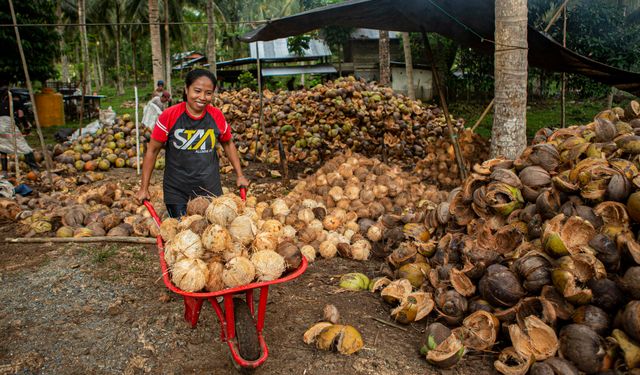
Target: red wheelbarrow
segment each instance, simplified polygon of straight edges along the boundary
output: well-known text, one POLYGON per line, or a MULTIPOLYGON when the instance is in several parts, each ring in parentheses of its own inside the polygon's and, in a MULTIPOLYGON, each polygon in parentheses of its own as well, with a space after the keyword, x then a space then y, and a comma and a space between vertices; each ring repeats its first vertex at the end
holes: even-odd
MULTIPOLYGON (((226 289, 215 292, 196 293, 183 291, 175 286, 170 280, 167 265, 164 258, 164 248, 161 236, 157 236, 158 253, 165 285, 172 291, 183 296, 185 309, 184 317, 194 329, 197 324, 201 308, 205 300, 209 301, 219 320, 221 331, 221 340, 228 344, 234 364, 245 370, 255 369, 266 361, 269 353, 263 334, 264 324, 269 286, 292 280, 304 273, 308 264, 306 258, 302 256, 302 262, 298 268, 278 279, 272 281, 251 283, 240 287, 226 289), (257 309, 257 315, 254 304, 253 291, 259 288, 259 297, 257 309), (245 294, 245 300, 233 296, 245 294), (218 297, 222 297, 223 308, 218 301, 218 297)), ((144 200, 144 204, 157 224, 161 225, 161 221, 150 202, 144 200)), ((241 198, 245 199, 246 190, 241 188, 241 198)))

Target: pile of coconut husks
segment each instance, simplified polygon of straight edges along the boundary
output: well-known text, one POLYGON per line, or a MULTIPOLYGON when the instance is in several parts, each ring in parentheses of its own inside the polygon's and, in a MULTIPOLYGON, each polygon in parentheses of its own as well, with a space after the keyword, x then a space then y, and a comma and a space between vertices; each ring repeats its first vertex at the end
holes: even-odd
POLYGON ((640 366, 640 244, 637 239, 640 220, 640 178, 639 174, 640 136, 640 119, 623 120, 620 112, 604 111, 588 124, 554 131, 543 129, 517 160, 493 159, 475 166, 471 175, 442 202, 422 213, 408 211, 399 216, 384 214, 375 225, 381 225, 383 239, 402 222, 406 233, 422 224, 430 235, 407 238, 397 246, 386 247, 389 270, 371 281, 350 275, 342 281, 343 287, 380 292, 382 299, 392 307, 391 316, 399 323, 409 323, 431 316, 439 321, 428 326, 422 350, 429 362, 440 367, 452 367, 468 353, 499 352, 494 368, 504 374, 571 374, 637 370, 640 366))

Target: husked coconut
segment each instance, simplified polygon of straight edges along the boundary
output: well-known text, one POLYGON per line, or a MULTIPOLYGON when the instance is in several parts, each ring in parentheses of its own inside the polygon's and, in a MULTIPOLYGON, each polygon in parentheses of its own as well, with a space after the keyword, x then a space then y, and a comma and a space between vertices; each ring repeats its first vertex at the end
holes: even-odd
POLYGON ((261 231, 264 232, 270 232, 274 234, 278 237, 282 235, 283 230, 283 226, 281 222, 277 220, 271 219, 269 219, 264 222, 261 227, 261 231))
POLYGON ((307 260, 310 263, 314 262, 316 255, 316 251, 314 247, 310 245, 306 245, 299 249, 302 254, 307 260))
POLYGON ((250 261, 254 264, 256 276, 258 281, 269 281, 277 279, 285 272, 285 260, 281 255, 273 251, 266 250, 264 251, 258 251, 252 254, 250 261))
POLYGON ((222 277, 224 266, 222 263, 216 261, 212 261, 207 264, 208 274, 207 283, 206 281, 205 289, 210 292, 215 292, 224 289, 225 287, 222 277))
POLYGON ((195 259, 183 258, 185 259, 178 260, 171 269, 172 277, 172 282, 180 289, 189 292, 195 292, 204 288, 208 278, 208 269, 206 263, 199 259, 195 259))
POLYGON ((255 267, 251 261, 247 258, 242 256, 238 256, 228 261, 225 265, 222 277, 225 285, 232 288, 245 285, 251 283, 255 277, 255 267))
POLYGON ((319 247, 319 252, 322 257, 327 259, 335 257, 335 256, 337 252, 337 248, 335 244, 331 241, 329 240, 325 240, 327 241, 322 242, 319 247))
POLYGON ((232 236, 233 240, 241 243, 246 246, 252 243, 257 232, 257 229, 254 223, 249 216, 242 215, 235 218, 231 223, 228 228, 229 232, 232 236))
POLYGON ((223 196, 214 199, 209 205, 206 210, 205 215, 208 221, 213 224, 218 224, 226 228, 238 215, 238 206, 232 198, 227 196, 223 196))
POLYGON ((176 250, 185 255, 185 257, 193 259, 198 259, 202 257, 204 253, 204 248, 201 241, 200 237, 189 229, 183 231, 178 233, 173 239, 173 243, 176 248, 176 250))
POLYGON ((278 240, 275 234, 271 232, 262 232, 257 234, 253 242, 252 246, 253 250, 257 252, 262 251, 275 251, 278 244, 278 240))
POLYGON ((177 228, 178 224, 178 220, 174 218, 169 218, 162 221, 160 228, 160 233, 162 237, 165 242, 172 240, 178 232, 177 228))
POLYGON ((203 196, 198 196, 188 201, 187 207, 187 215, 198 215, 202 216, 205 215, 206 210, 211 202, 209 198, 203 196))
POLYGON ((221 226, 217 224, 210 224, 204 231, 201 238, 204 248, 209 251, 215 254, 221 254, 231 248, 232 240, 231 236, 227 230, 221 226))

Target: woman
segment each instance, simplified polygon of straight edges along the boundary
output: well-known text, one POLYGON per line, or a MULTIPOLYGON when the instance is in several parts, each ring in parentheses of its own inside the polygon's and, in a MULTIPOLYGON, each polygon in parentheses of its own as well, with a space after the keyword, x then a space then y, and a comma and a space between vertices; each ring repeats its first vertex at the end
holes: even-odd
POLYGON ((182 102, 166 109, 158 118, 144 157, 141 187, 136 195, 139 200, 150 198, 148 187, 157 156, 162 147, 166 147, 166 160, 163 185, 165 203, 170 216, 177 218, 185 215, 187 203, 191 198, 201 195, 221 195, 222 191, 219 170, 219 162, 215 147, 217 143, 221 144, 237 175, 236 186, 248 186, 249 182, 243 175, 236 147, 232 139, 231 130, 221 111, 211 105, 216 83, 215 76, 208 70, 197 69, 188 73, 185 80, 185 90, 182 102))

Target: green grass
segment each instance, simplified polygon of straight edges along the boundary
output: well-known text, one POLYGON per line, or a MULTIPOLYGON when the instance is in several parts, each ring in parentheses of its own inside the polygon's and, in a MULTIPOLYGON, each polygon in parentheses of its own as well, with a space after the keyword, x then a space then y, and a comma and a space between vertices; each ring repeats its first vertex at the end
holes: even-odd
POLYGON ((112 257, 117 254, 118 250, 118 247, 114 245, 109 245, 102 248, 96 249, 94 253, 93 254, 93 259, 92 259, 94 263, 103 263, 105 262, 112 257))
MULTIPOLYGON (((527 136, 530 140, 536 132, 541 128, 546 127, 560 127, 561 121, 561 108, 560 101, 548 100, 543 102, 532 102, 528 103, 527 112, 527 136)), ((567 126, 578 124, 586 124, 593 120, 594 116, 607 107, 604 100, 584 101, 578 101, 568 100, 566 107, 566 120, 567 126)), ((470 104, 462 102, 450 104, 450 113, 455 117, 464 117, 467 127, 472 127, 481 115, 488 103, 484 104, 470 104)), ((476 132, 486 138, 490 138, 493 119, 493 115, 491 110, 478 127, 476 132)))

